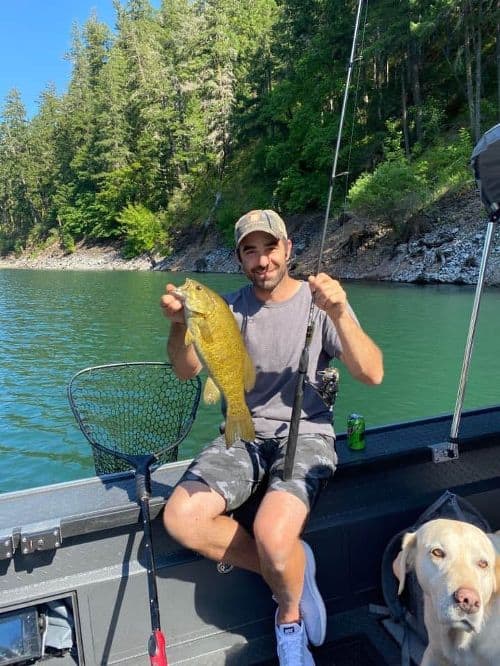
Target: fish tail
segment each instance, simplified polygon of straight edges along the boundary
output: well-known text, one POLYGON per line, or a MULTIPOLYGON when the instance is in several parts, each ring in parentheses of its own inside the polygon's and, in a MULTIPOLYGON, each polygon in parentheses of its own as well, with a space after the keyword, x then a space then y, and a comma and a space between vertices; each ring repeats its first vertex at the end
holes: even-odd
POLYGON ((255 432, 251 416, 246 404, 243 404, 241 408, 237 410, 228 408, 226 416, 225 427, 225 441, 228 448, 236 441, 240 439, 247 441, 253 441, 255 438, 255 432))

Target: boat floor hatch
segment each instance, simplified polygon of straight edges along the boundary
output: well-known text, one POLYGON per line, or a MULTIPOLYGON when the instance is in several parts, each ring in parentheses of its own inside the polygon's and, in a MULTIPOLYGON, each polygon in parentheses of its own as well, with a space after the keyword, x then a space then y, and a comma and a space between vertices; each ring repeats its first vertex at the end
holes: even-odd
POLYGON ((55 663, 68 666, 83 663, 81 659, 82 651, 78 613, 75 595, 56 598, 46 597, 43 601, 35 602, 0 614, 0 662, 1 666, 37 663, 41 661, 45 664, 55 663))

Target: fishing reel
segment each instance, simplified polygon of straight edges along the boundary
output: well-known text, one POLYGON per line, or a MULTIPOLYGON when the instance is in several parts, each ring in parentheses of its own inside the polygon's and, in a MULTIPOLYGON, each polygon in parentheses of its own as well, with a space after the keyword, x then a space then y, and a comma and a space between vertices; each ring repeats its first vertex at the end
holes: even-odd
POLYGON ((338 369, 334 367, 329 367, 324 370, 317 373, 321 376, 321 382, 314 387, 316 391, 320 396, 326 405, 331 409, 332 409, 335 403, 338 391, 340 374, 338 369))

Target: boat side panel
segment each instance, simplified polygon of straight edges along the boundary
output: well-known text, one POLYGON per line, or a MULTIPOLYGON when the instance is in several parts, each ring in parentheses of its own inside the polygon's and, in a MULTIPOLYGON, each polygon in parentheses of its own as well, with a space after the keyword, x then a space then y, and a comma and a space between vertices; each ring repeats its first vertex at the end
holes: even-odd
MULTIPOLYGON (((380 567, 383 551, 394 534, 409 526, 447 488, 468 499, 484 514, 495 530, 500 527, 500 455, 492 442, 464 451, 457 461, 437 465, 424 456, 404 460, 393 458, 342 465, 318 502, 304 533, 316 553, 319 583, 333 625, 335 614, 373 602, 381 602, 380 567)), ((105 504, 99 513, 97 505, 107 490, 106 482, 91 480, 83 504, 87 508, 96 502, 86 529, 84 516, 77 514, 77 507, 61 504, 63 541, 61 547, 24 555, 18 544, 14 558, 0 559, 0 612, 36 603, 45 599, 74 594, 79 608, 78 622, 82 640, 79 663, 88 666, 119 663, 131 666, 147 663, 146 648, 150 630, 146 576, 137 509, 129 480, 112 491, 119 494, 119 505, 105 504)), ((156 517, 152 525, 158 572, 158 589, 162 622, 167 638, 170 664, 251 664, 273 656, 272 620, 275 607, 265 583, 252 573, 236 570, 226 575, 217 574, 216 565, 175 544, 164 532, 159 514, 162 493, 166 496, 186 465, 179 465, 157 472, 156 517)), ((34 499, 22 493, 11 503, 0 495, 0 512, 20 534, 38 529, 39 523, 22 524, 34 499)), ((397 446, 394 432, 387 431, 384 447, 397 446)), ((239 513, 251 522, 253 506, 239 513)), ((81 500, 85 484, 79 484, 74 495, 81 500)), ((51 506, 54 511, 57 501, 52 497, 51 506)))

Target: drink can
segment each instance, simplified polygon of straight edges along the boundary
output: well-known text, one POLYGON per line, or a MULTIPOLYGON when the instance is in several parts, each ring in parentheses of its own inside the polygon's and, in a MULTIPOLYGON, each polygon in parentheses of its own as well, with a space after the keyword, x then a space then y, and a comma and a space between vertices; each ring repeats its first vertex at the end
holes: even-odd
POLYGON ((349 448, 353 450, 364 450, 366 445, 365 440, 365 420, 363 416, 359 414, 353 413, 349 416, 347 423, 347 439, 349 448))

